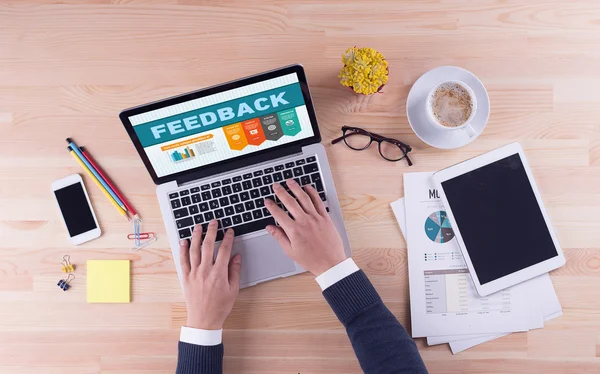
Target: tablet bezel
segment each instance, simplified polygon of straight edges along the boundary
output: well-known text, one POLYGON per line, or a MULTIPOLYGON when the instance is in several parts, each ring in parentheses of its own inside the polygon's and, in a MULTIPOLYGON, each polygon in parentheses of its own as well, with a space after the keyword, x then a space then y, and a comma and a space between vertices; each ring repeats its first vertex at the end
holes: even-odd
POLYGON ((453 224, 453 230, 464 258, 470 271, 477 293, 481 296, 486 296, 553 270, 565 264, 565 259, 549 216, 541 198, 540 193, 520 143, 515 142, 437 172, 433 174, 433 179, 439 191, 448 216, 453 224), (472 263, 458 226, 452 211, 452 207, 449 203, 442 185, 443 182, 477 169, 515 154, 519 154, 530 184, 556 250, 557 256, 520 270, 482 285, 472 263))

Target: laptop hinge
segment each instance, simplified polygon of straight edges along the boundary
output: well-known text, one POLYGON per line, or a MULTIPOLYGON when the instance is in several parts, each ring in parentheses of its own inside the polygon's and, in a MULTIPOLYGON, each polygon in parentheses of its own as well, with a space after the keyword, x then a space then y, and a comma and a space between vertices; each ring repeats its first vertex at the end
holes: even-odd
POLYGON ((295 146, 293 147, 288 147, 251 158, 241 160, 237 160, 233 163, 229 163, 225 165, 216 166, 211 168, 187 174, 176 179, 176 182, 179 187, 195 183, 203 179, 212 178, 227 174, 247 168, 250 168, 283 160, 287 158, 302 154, 302 146, 295 146))

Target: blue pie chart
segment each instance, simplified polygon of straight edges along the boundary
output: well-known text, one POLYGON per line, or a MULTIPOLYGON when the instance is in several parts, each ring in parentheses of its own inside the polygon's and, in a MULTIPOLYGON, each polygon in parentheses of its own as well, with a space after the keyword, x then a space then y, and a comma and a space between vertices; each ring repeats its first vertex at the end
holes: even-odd
POLYGON ((431 241, 438 243, 445 243, 451 241, 454 237, 454 233, 451 227, 449 220, 445 211, 438 211, 429 215, 425 222, 424 229, 427 236, 431 241))

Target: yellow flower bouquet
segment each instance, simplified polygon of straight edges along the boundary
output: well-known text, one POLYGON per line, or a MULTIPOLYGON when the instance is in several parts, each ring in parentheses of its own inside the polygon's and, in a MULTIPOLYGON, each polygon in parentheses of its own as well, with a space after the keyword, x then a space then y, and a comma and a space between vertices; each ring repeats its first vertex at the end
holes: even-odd
POLYGON ((355 92, 361 94, 368 95, 379 92, 387 82, 389 77, 389 72, 388 63, 383 55, 377 51, 371 48, 365 48, 351 47, 342 54, 342 61, 344 65, 338 76, 342 85, 349 87, 355 92))

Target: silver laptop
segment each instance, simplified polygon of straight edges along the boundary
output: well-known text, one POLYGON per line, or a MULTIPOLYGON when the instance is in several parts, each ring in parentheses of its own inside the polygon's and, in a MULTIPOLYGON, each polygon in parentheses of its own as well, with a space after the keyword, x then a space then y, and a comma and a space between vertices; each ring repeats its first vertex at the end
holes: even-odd
POLYGON ((265 226, 277 223, 265 207, 264 200, 270 197, 283 207, 273 192, 271 183, 284 181, 292 177, 301 185, 311 184, 316 188, 344 242, 346 253, 350 256, 350 248, 326 153, 322 145, 317 121, 304 70, 301 65, 294 65, 125 110, 120 113, 120 118, 157 187, 156 191, 180 281, 179 240, 191 238, 193 226, 199 224, 206 226, 213 217, 219 221, 218 243, 222 239, 225 229, 233 227, 236 234, 232 253, 242 253, 241 287, 246 287, 270 280, 297 274, 306 271, 288 257, 275 240, 266 232, 265 226))

